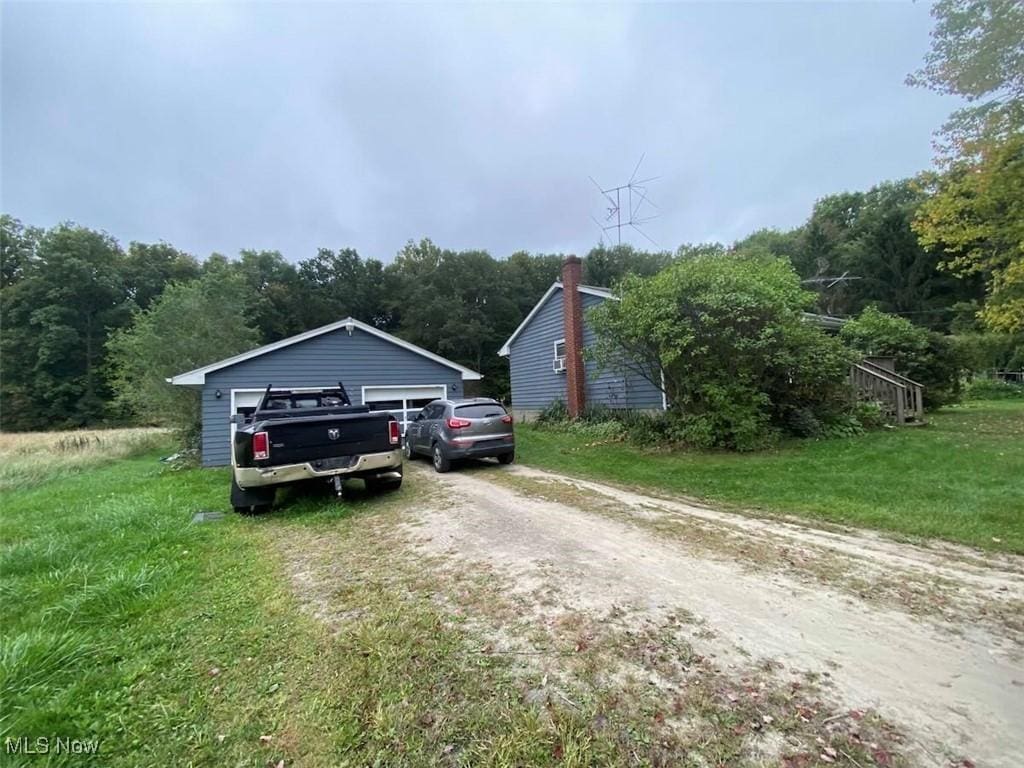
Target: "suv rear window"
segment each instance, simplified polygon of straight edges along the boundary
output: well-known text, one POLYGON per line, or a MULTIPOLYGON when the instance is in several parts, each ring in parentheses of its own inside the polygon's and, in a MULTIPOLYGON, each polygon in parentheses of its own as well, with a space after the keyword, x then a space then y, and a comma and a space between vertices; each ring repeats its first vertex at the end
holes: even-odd
POLYGON ((458 417, 467 418, 485 418, 503 416, 507 413, 504 407, 499 404, 475 404, 458 406, 454 410, 454 415, 458 417))

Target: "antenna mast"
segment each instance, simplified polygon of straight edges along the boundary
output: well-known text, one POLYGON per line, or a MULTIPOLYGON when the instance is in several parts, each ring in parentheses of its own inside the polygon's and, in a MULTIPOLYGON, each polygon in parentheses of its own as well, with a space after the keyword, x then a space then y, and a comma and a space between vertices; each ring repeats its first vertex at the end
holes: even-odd
POLYGON ((617 245, 622 245, 622 228, 627 227, 633 229, 654 245, 659 245, 641 229, 641 225, 657 217, 659 208, 648 196, 647 184, 660 178, 660 176, 637 179, 638 172, 645 157, 644 153, 637 163, 632 174, 627 183, 607 188, 602 187, 593 177, 588 177, 604 198, 605 209, 604 224, 592 215, 591 218, 601 231, 601 241, 603 245, 605 235, 614 230, 617 245))

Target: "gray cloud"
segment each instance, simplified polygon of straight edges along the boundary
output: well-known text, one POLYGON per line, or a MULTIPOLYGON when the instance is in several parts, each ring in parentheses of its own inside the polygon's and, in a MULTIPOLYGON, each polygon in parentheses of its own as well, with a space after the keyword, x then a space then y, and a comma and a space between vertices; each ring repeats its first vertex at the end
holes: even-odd
POLYGON ((277 249, 293 260, 311 256, 317 247, 356 246, 363 255, 389 260, 407 239, 428 236, 448 248, 486 248, 499 257, 518 249, 584 251, 596 241, 601 202, 587 175, 609 184, 626 179, 640 154, 646 151, 645 171, 662 177, 650 189, 663 214, 645 230, 664 247, 708 239, 732 240, 762 226, 788 227, 803 221, 816 197, 915 173, 930 164, 930 134, 956 104, 902 84, 927 49, 930 21, 925 4, 717 5, 638 6, 229 4, 109 5, 4 3, 2 24, 2 209, 39 226, 70 218, 108 231, 124 241, 164 239, 202 256, 248 247, 277 249))

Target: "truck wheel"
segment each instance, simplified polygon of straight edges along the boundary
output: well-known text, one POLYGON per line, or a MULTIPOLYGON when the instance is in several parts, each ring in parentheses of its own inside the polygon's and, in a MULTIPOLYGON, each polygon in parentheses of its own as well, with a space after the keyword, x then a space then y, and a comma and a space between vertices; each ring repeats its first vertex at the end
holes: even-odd
POLYGON ((253 489, 243 489, 238 486, 236 480, 232 477, 230 500, 235 512, 245 515, 254 515, 268 512, 271 508, 274 501, 276 489, 272 487, 253 489))
POLYGON ((404 440, 403 451, 404 456, 406 460, 413 461, 416 457, 416 453, 413 451, 411 443, 407 435, 404 440))
POLYGON ((444 454, 443 450, 439 444, 435 443, 432 450, 432 461, 435 471, 439 473, 447 473, 451 468, 451 462, 448 457, 444 454))
POLYGON ((497 457, 500 464, 507 465, 513 463, 515 457, 513 453, 505 453, 507 454, 502 454, 497 457))

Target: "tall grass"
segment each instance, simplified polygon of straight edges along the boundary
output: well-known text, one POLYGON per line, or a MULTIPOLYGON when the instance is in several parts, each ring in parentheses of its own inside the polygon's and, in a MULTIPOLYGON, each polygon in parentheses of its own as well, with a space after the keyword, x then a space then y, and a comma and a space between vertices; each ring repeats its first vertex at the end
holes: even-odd
POLYGON ((79 472, 112 461, 151 452, 170 445, 170 434, 168 430, 153 428, 130 428, 103 430, 84 430, 53 432, 0 433, 0 491, 31 487, 59 475, 79 472))

